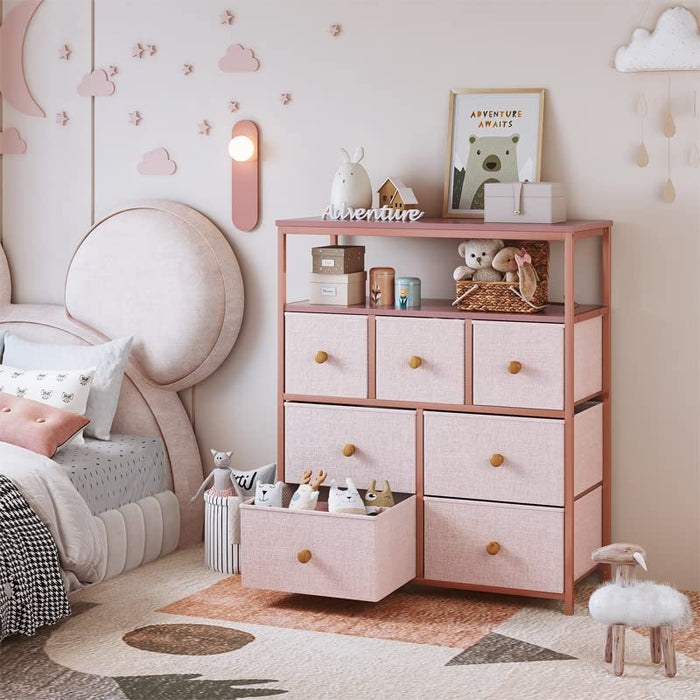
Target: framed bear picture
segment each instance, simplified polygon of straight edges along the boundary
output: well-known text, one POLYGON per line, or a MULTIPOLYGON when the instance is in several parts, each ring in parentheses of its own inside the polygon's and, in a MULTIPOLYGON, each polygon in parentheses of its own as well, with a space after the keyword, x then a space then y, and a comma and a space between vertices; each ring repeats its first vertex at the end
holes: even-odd
POLYGON ((448 144, 443 215, 447 217, 482 218, 484 207, 484 184, 494 182, 540 181, 540 173, 545 89, 540 88, 522 88, 518 89, 451 89, 450 100, 448 144))

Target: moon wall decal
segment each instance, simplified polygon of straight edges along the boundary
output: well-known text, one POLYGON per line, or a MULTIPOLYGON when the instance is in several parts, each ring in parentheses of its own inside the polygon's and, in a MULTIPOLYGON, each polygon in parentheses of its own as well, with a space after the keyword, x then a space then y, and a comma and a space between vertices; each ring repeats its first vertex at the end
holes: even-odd
POLYGON ((35 12, 43 0, 25 0, 8 12, 0 29, 0 93, 15 109, 30 116, 45 117, 45 113, 37 104, 27 86, 24 73, 23 56, 25 38, 27 29, 35 12))

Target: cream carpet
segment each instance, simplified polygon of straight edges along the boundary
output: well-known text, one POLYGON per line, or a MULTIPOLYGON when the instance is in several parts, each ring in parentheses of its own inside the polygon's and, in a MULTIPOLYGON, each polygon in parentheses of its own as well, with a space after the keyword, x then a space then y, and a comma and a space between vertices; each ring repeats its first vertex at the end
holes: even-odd
POLYGON ((220 699, 283 696, 305 700, 373 698, 401 699, 546 699, 667 700, 700 698, 700 638, 698 626, 678 636, 678 676, 667 679, 660 665, 650 664, 648 639, 637 631, 628 631, 625 675, 617 679, 602 659, 604 630, 588 616, 586 602, 591 588, 581 587, 575 616, 563 616, 556 603, 408 586, 376 605, 241 589, 238 577, 228 577, 205 570, 200 547, 182 551, 72 596, 74 615, 65 622, 30 639, 14 638, 0 646, 0 698, 57 700, 118 699, 139 700, 220 699))

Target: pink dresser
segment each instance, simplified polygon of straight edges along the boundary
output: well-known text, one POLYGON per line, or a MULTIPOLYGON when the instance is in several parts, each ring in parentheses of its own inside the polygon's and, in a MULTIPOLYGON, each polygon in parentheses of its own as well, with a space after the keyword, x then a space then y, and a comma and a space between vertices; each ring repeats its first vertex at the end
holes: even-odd
MULTIPOLYGON (((551 598, 563 601, 563 612, 573 613, 574 584, 594 569, 590 551, 610 541, 610 221, 574 221, 550 225, 505 225, 453 220, 421 220, 413 224, 340 222, 300 219, 279 221, 279 344, 278 450, 279 478, 295 484, 304 469, 324 469, 341 482, 350 475, 362 491, 372 479, 389 480, 398 505, 374 517, 242 507, 241 577, 244 586, 370 601, 377 601, 410 580, 432 585, 551 598), (286 301, 286 246, 289 237, 327 235, 332 245, 342 237, 363 236, 370 253, 372 236, 452 239, 487 238, 547 240, 562 251, 565 304, 551 304, 541 313, 522 315, 457 311, 448 299, 424 299, 421 308, 402 311, 365 305, 342 307, 286 301), (575 243, 584 238, 601 240, 600 304, 574 304, 575 243)), ((412 272, 420 273, 420 260, 412 272)))

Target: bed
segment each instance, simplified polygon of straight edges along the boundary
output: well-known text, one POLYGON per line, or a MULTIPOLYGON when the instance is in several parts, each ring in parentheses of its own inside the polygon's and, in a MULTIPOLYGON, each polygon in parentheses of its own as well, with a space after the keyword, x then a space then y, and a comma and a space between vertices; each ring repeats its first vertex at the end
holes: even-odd
POLYGON ((192 424, 178 392, 193 388, 221 365, 234 346, 242 321, 244 301, 243 285, 239 265, 230 244, 212 222, 195 210, 176 202, 150 201, 117 210, 92 227, 74 253, 66 277, 65 306, 11 304, 11 276, 6 254, 0 246, 0 332, 7 331, 34 342, 95 345, 127 335, 135 337, 124 377, 110 441, 87 440, 84 446, 62 448, 53 461, 0 442, 0 472, 25 483, 21 488, 42 520, 51 520, 50 528, 58 547, 69 588, 109 578, 202 539, 203 504, 189 502, 205 475, 192 424), (71 552, 83 552, 85 557, 70 571, 71 552))

